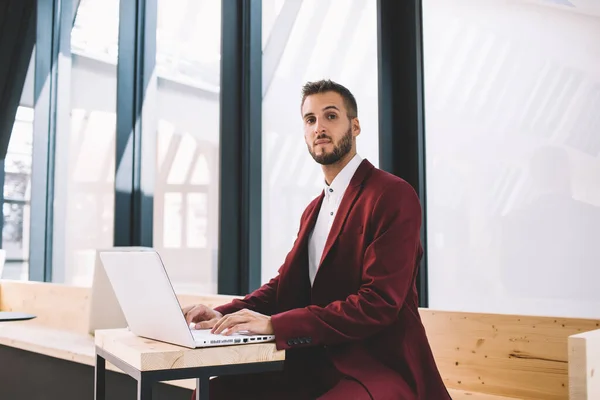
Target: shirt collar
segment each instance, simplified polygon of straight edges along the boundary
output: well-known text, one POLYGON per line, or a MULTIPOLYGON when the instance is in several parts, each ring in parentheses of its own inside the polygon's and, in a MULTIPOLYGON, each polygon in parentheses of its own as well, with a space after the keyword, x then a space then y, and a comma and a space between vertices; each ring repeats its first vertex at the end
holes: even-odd
POLYGON ((324 188, 326 197, 333 195, 337 197, 343 195, 356 171, 362 162, 362 159, 357 153, 348 163, 338 174, 334 179, 330 186, 325 183, 324 188))

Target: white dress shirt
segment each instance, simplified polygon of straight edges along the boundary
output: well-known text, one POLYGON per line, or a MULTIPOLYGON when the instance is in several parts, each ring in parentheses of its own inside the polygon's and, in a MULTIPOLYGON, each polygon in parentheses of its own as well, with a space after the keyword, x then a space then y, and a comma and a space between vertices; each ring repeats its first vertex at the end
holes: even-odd
POLYGON ((352 159, 338 174, 330 185, 325 184, 324 191, 324 197, 315 226, 309 237, 308 252, 309 250, 309 277, 312 286, 320 264, 322 256, 329 233, 343 196, 351 180, 363 159, 357 154, 352 159))

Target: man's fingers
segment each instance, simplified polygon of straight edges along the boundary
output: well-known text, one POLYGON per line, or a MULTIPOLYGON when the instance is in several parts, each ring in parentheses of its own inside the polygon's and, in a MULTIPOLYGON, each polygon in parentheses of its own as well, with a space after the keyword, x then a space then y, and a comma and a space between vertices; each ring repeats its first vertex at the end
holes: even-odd
POLYGON ((220 319, 215 325, 212 331, 212 333, 218 334, 222 332, 222 330, 223 330, 228 327, 231 322, 230 321, 233 316, 233 314, 229 315, 227 315, 220 319))
POLYGON ((228 316, 226 315, 221 318, 216 322, 211 331, 211 333, 215 334, 217 330, 222 323, 228 316))
POLYGON ((188 325, 192 322, 193 316, 194 315, 190 312, 184 314, 185 316, 186 321, 188 325))
POLYGON ((252 324, 248 323, 240 323, 230 328, 225 334, 227 336, 229 336, 235 333, 242 331, 251 331, 250 326, 252 324))
POLYGON ((215 331, 212 333, 221 334, 225 329, 229 329, 236 325, 248 322, 250 320, 249 319, 239 315, 235 316, 232 315, 227 317, 220 321, 219 322, 218 326, 216 326, 213 330, 215 331))
POLYGON ((232 325, 236 323, 240 317, 237 313, 233 313, 225 316, 220 319, 215 325, 212 332, 218 334, 222 332, 223 330, 228 328, 232 325))
POLYGON ((195 309, 193 309, 186 314, 186 320, 188 324, 194 322, 199 322, 199 320, 201 316, 201 312, 195 309))
POLYGON ((213 320, 205 321, 204 321, 197 323, 196 324, 195 328, 198 329, 208 329, 213 328, 216 323, 219 320, 215 319, 211 319, 213 320))
POLYGON ((193 309, 186 314, 186 320, 188 324, 192 322, 196 323, 198 322, 207 321, 213 318, 214 314, 210 312, 211 310, 204 306, 200 306, 193 309))
POLYGON ((182 311, 188 322, 192 322, 191 321, 194 316, 200 315, 206 312, 206 307, 202 305, 196 304, 194 305, 190 305, 183 308, 182 307, 182 311))

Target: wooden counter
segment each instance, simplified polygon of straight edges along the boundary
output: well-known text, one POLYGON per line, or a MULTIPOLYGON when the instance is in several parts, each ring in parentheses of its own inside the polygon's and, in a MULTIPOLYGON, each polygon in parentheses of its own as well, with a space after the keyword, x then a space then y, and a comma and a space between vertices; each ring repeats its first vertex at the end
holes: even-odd
POLYGON ((7 323, 0 324, 0 345, 8 346, 57 358, 89 365, 94 365, 95 360, 94 347, 94 338, 90 335, 84 335, 79 333, 45 327, 33 324, 28 321, 23 322, 7 323))
MULTIPOLYGON (((420 313, 441 374, 454 399, 474 399, 496 400, 512 398, 551 399, 568 399, 579 400, 600 398, 600 320, 451 312, 421 309, 420 313)), ((95 362, 94 353, 95 338, 87 333, 90 288, 31 282, 0 281, 0 310, 26 312, 38 315, 35 320, 0 324, 0 345, 8 346, 92 366, 95 362)), ((140 355, 131 350, 128 361, 141 368, 155 368, 165 362, 185 366, 197 363, 218 363, 224 361, 211 355, 210 349, 202 349, 203 356, 179 357, 176 349, 165 350, 157 347, 155 354, 140 355)), ((214 307, 231 301, 236 296, 202 295, 178 295, 181 305, 201 303, 214 307)), ((265 346, 261 358, 278 357, 272 343, 242 346, 265 346)), ((228 355, 227 363, 242 362, 250 356, 243 350, 228 355)), ((194 380, 168 382, 189 389, 196 387, 194 380)), ((104 346, 115 346, 100 332, 96 340, 104 346)), ((107 369, 118 370, 113 366, 107 364, 107 369)))
POLYGON ((515 397, 507 397, 487 394, 478 392, 466 391, 454 389, 448 389, 449 393, 453 400, 515 400, 515 397))

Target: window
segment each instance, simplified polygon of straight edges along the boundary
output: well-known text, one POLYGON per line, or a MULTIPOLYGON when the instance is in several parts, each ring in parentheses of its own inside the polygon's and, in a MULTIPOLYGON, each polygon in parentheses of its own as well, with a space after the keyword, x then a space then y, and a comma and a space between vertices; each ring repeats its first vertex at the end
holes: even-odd
POLYGON ((553 2, 492 0, 481 2, 462 0, 425 0, 424 6, 424 58, 425 62, 429 281, 430 307, 438 309, 596 318, 600 317, 600 293, 597 289, 600 227, 600 85, 598 41, 600 34, 600 8, 591 3, 553 2))
POLYGON ((376 1, 347 0, 319 1, 313 0, 297 1, 263 0, 263 110, 262 245, 262 281, 266 282, 275 275, 296 237, 301 214, 310 201, 322 191, 323 177, 321 170, 308 153, 304 142, 302 122, 299 111, 302 86, 308 81, 331 79, 347 87, 356 97, 362 132, 357 141, 359 155, 378 166, 378 137, 377 32, 376 1))
POLYGON ((219 190, 219 111, 221 2, 213 0, 158 0, 157 47, 156 68, 158 75, 158 121, 156 175, 154 201, 153 234, 154 246, 161 255, 176 290, 183 292, 217 293, 217 269, 219 190))
POLYGON ((5 252, 5 263, 2 278, 7 279, 28 280, 29 241, 30 189, 31 184, 33 109, 25 106, 20 106, 17 112, 4 165, 4 190, 2 242, 2 248, 5 252))
POLYGON ((83 285, 91 284, 95 259, 95 249, 113 246, 116 115, 116 74, 119 10, 119 0, 80 0, 71 34, 72 61, 70 102, 71 124, 69 132, 57 132, 55 160, 53 247, 53 282, 83 285))

